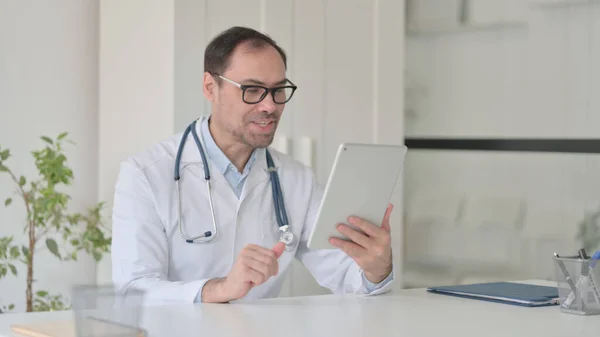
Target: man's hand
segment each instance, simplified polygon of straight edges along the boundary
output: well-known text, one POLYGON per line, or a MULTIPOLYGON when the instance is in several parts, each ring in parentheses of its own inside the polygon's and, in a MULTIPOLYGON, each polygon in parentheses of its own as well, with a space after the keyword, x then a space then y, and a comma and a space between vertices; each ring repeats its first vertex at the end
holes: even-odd
POLYGON ((389 204, 385 213, 381 228, 363 219, 350 216, 349 222, 364 233, 362 233, 345 224, 339 224, 337 228, 339 232, 345 235, 350 241, 337 238, 330 238, 330 243, 339 248, 352 258, 364 272, 367 279, 373 283, 378 283, 382 281, 389 275, 392 270, 392 262, 391 239, 389 219, 394 205, 389 204))
POLYGON ((285 248, 285 243, 279 242, 271 249, 270 249, 251 244, 244 247, 240 253, 231 270, 225 278, 209 280, 202 289, 202 302, 227 302, 241 298, 244 296, 254 287, 264 283, 272 276, 278 275, 278 259, 282 254, 285 248))

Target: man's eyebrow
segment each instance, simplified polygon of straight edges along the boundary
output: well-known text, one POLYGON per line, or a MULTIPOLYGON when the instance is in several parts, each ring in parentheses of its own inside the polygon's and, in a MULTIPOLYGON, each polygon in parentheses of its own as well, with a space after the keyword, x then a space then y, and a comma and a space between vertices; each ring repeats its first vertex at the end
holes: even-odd
MULTIPOLYGON (((254 84, 258 85, 265 86, 265 83, 261 81, 255 79, 249 78, 251 79, 246 79, 241 82, 243 83, 254 84)), ((287 79, 283 79, 275 83, 275 85, 282 85, 287 83, 287 79)))

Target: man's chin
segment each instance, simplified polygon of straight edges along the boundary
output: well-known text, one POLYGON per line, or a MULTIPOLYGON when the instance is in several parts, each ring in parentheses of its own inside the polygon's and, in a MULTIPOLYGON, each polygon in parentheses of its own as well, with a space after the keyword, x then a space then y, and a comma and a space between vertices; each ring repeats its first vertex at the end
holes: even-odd
POLYGON ((265 148, 271 145, 274 139, 274 135, 255 135, 249 139, 246 143, 252 147, 255 148, 265 148))
POLYGON ((257 148, 266 148, 270 146, 273 142, 273 139, 270 140, 266 142, 262 142, 256 143, 254 147, 257 148))
POLYGON ((256 137, 253 142, 253 147, 258 148, 265 148, 272 144, 274 136, 272 135, 265 137, 256 137))

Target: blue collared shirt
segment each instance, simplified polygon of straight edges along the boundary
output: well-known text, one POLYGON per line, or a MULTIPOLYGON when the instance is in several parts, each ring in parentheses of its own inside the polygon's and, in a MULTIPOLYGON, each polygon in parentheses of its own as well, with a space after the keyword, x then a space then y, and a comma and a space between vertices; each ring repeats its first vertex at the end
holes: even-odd
MULTIPOLYGON (((239 199, 247 176, 256 158, 256 150, 252 152, 251 156, 246 165, 242 173, 240 173, 237 169, 217 145, 209 130, 208 118, 205 118, 201 125, 201 134, 207 153, 208 158, 214 162, 218 169, 225 177, 239 199)), ((374 284, 365 278, 364 273, 362 277, 365 282, 367 290, 370 292, 377 290, 386 285, 391 280, 393 272, 387 278, 378 284, 374 284)), ((200 299, 200 292, 196 298, 197 303, 200 299)))
POLYGON ((243 171, 241 174, 233 164, 217 145, 209 130, 208 118, 205 118, 201 125, 201 136, 205 145, 208 157, 214 162, 218 169, 224 176, 239 199, 243 188, 244 183, 250 171, 250 169, 256 158, 256 150, 252 152, 252 153, 243 171))

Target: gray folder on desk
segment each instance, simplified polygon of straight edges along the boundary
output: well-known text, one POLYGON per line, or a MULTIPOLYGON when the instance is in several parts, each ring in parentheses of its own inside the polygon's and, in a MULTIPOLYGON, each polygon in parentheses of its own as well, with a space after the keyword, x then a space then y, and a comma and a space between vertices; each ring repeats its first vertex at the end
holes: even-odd
POLYGON ((554 287, 508 282, 495 282, 491 283, 483 283, 449 286, 433 287, 427 288, 427 291, 434 293, 473 299, 531 307, 536 306, 543 306, 559 304, 558 297, 558 289, 554 287))

